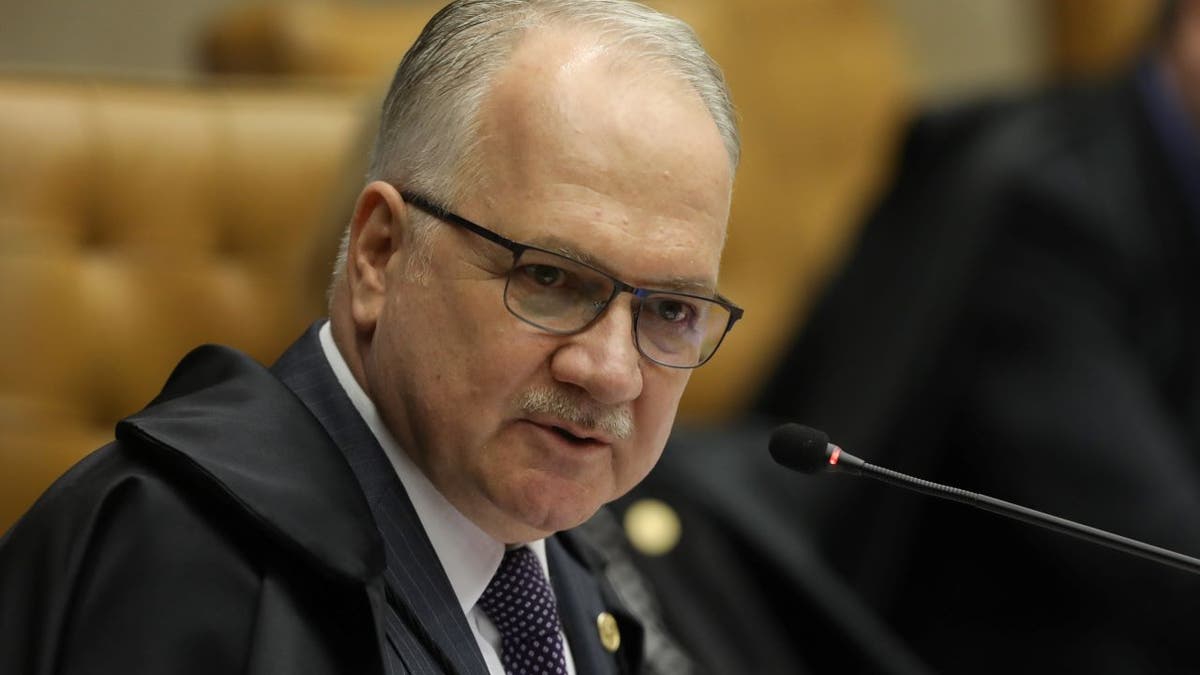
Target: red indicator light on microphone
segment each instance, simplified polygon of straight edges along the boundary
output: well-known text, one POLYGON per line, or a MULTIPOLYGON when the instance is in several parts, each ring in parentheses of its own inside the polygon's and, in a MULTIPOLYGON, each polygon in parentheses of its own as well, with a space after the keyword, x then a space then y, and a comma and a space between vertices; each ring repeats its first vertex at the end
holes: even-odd
POLYGON ((828 459, 828 463, 831 465, 837 465, 840 457, 841 451, 840 447, 834 446, 834 447, 828 459))

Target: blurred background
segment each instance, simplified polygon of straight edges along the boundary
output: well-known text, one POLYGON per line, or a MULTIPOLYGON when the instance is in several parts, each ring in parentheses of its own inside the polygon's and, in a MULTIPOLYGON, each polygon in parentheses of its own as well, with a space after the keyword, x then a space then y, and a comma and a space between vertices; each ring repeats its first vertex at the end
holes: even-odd
MULTIPOLYGON (((916 95, 923 100, 945 99, 986 90, 1024 86, 1055 75, 1063 68, 1088 68, 1111 63, 1135 36, 1154 3, 1148 0, 979 0, 949 3, 938 0, 874 0, 880 13, 893 24, 910 62, 916 95)), ((0 3, 0 63, 9 66, 179 76, 188 76, 206 68, 202 46, 215 25, 230 16, 264 4, 246 0, 115 0, 99 3, 83 0, 5 0, 0 3)), ((378 7, 419 4, 412 1, 357 0, 356 5, 378 7)), ((824 4, 798 0, 793 4, 824 4)))
MULTIPOLYGON (((187 349, 206 340, 231 344, 268 363, 323 309, 323 292, 337 239, 361 182, 376 102, 400 56, 439 2, 264 2, 242 0, 0 0, 0 346, 0 532, 7 528, 57 474, 108 438, 114 421, 144 405, 187 349)), ((747 316, 713 363, 697 373, 680 412, 683 420, 713 422, 736 418, 778 359, 786 341, 854 237, 854 229, 887 180, 899 131, 914 111, 990 93, 1035 87, 1069 75, 1100 75, 1125 62, 1141 40, 1156 6, 1152 0, 667 0, 649 3, 687 19, 725 69, 742 117, 745 145, 722 281, 723 291, 747 309, 747 316)))

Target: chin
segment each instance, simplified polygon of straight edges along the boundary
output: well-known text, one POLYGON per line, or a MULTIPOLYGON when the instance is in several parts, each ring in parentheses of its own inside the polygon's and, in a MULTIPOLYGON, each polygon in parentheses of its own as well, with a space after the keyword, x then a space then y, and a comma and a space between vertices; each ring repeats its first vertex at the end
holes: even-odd
POLYGON ((555 480, 538 480, 523 487, 519 494, 512 495, 513 499, 505 510, 511 518, 543 537, 553 533, 575 527, 590 518, 604 502, 596 496, 594 489, 571 481, 555 480))

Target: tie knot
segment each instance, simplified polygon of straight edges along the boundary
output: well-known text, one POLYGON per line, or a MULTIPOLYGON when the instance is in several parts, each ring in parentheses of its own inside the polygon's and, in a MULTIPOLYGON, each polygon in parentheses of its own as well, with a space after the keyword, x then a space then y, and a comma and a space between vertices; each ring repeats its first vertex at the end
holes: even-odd
POLYGON ((523 546, 506 552, 499 568, 479 600, 479 604, 501 634, 503 642, 502 660, 508 673, 566 673, 558 613, 553 591, 540 563, 532 550, 523 546))

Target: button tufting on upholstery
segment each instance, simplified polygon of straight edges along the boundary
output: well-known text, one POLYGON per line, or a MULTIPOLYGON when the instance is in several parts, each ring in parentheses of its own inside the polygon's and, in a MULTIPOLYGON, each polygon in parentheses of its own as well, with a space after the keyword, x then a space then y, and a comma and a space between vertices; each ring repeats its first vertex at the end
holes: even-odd
POLYGON ((323 280, 307 282, 314 241, 335 239, 324 230, 341 228, 345 220, 327 221, 327 204, 340 181, 346 154, 360 133, 363 94, 340 89, 294 89, 159 83, 119 83, 0 75, 0 313, 8 322, 0 334, 0 500, 0 532, 6 529, 54 477, 87 452, 111 439, 114 422, 151 401, 178 358, 203 341, 231 344, 268 363, 323 310, 323 280))
POLYGON ((80 251, 85 254, 95 254, 114 244, 111 228, 106 224, 102 213, 95 209, 84 209, 80 214, 80 225, 78 235, 78 246, 80 251))

